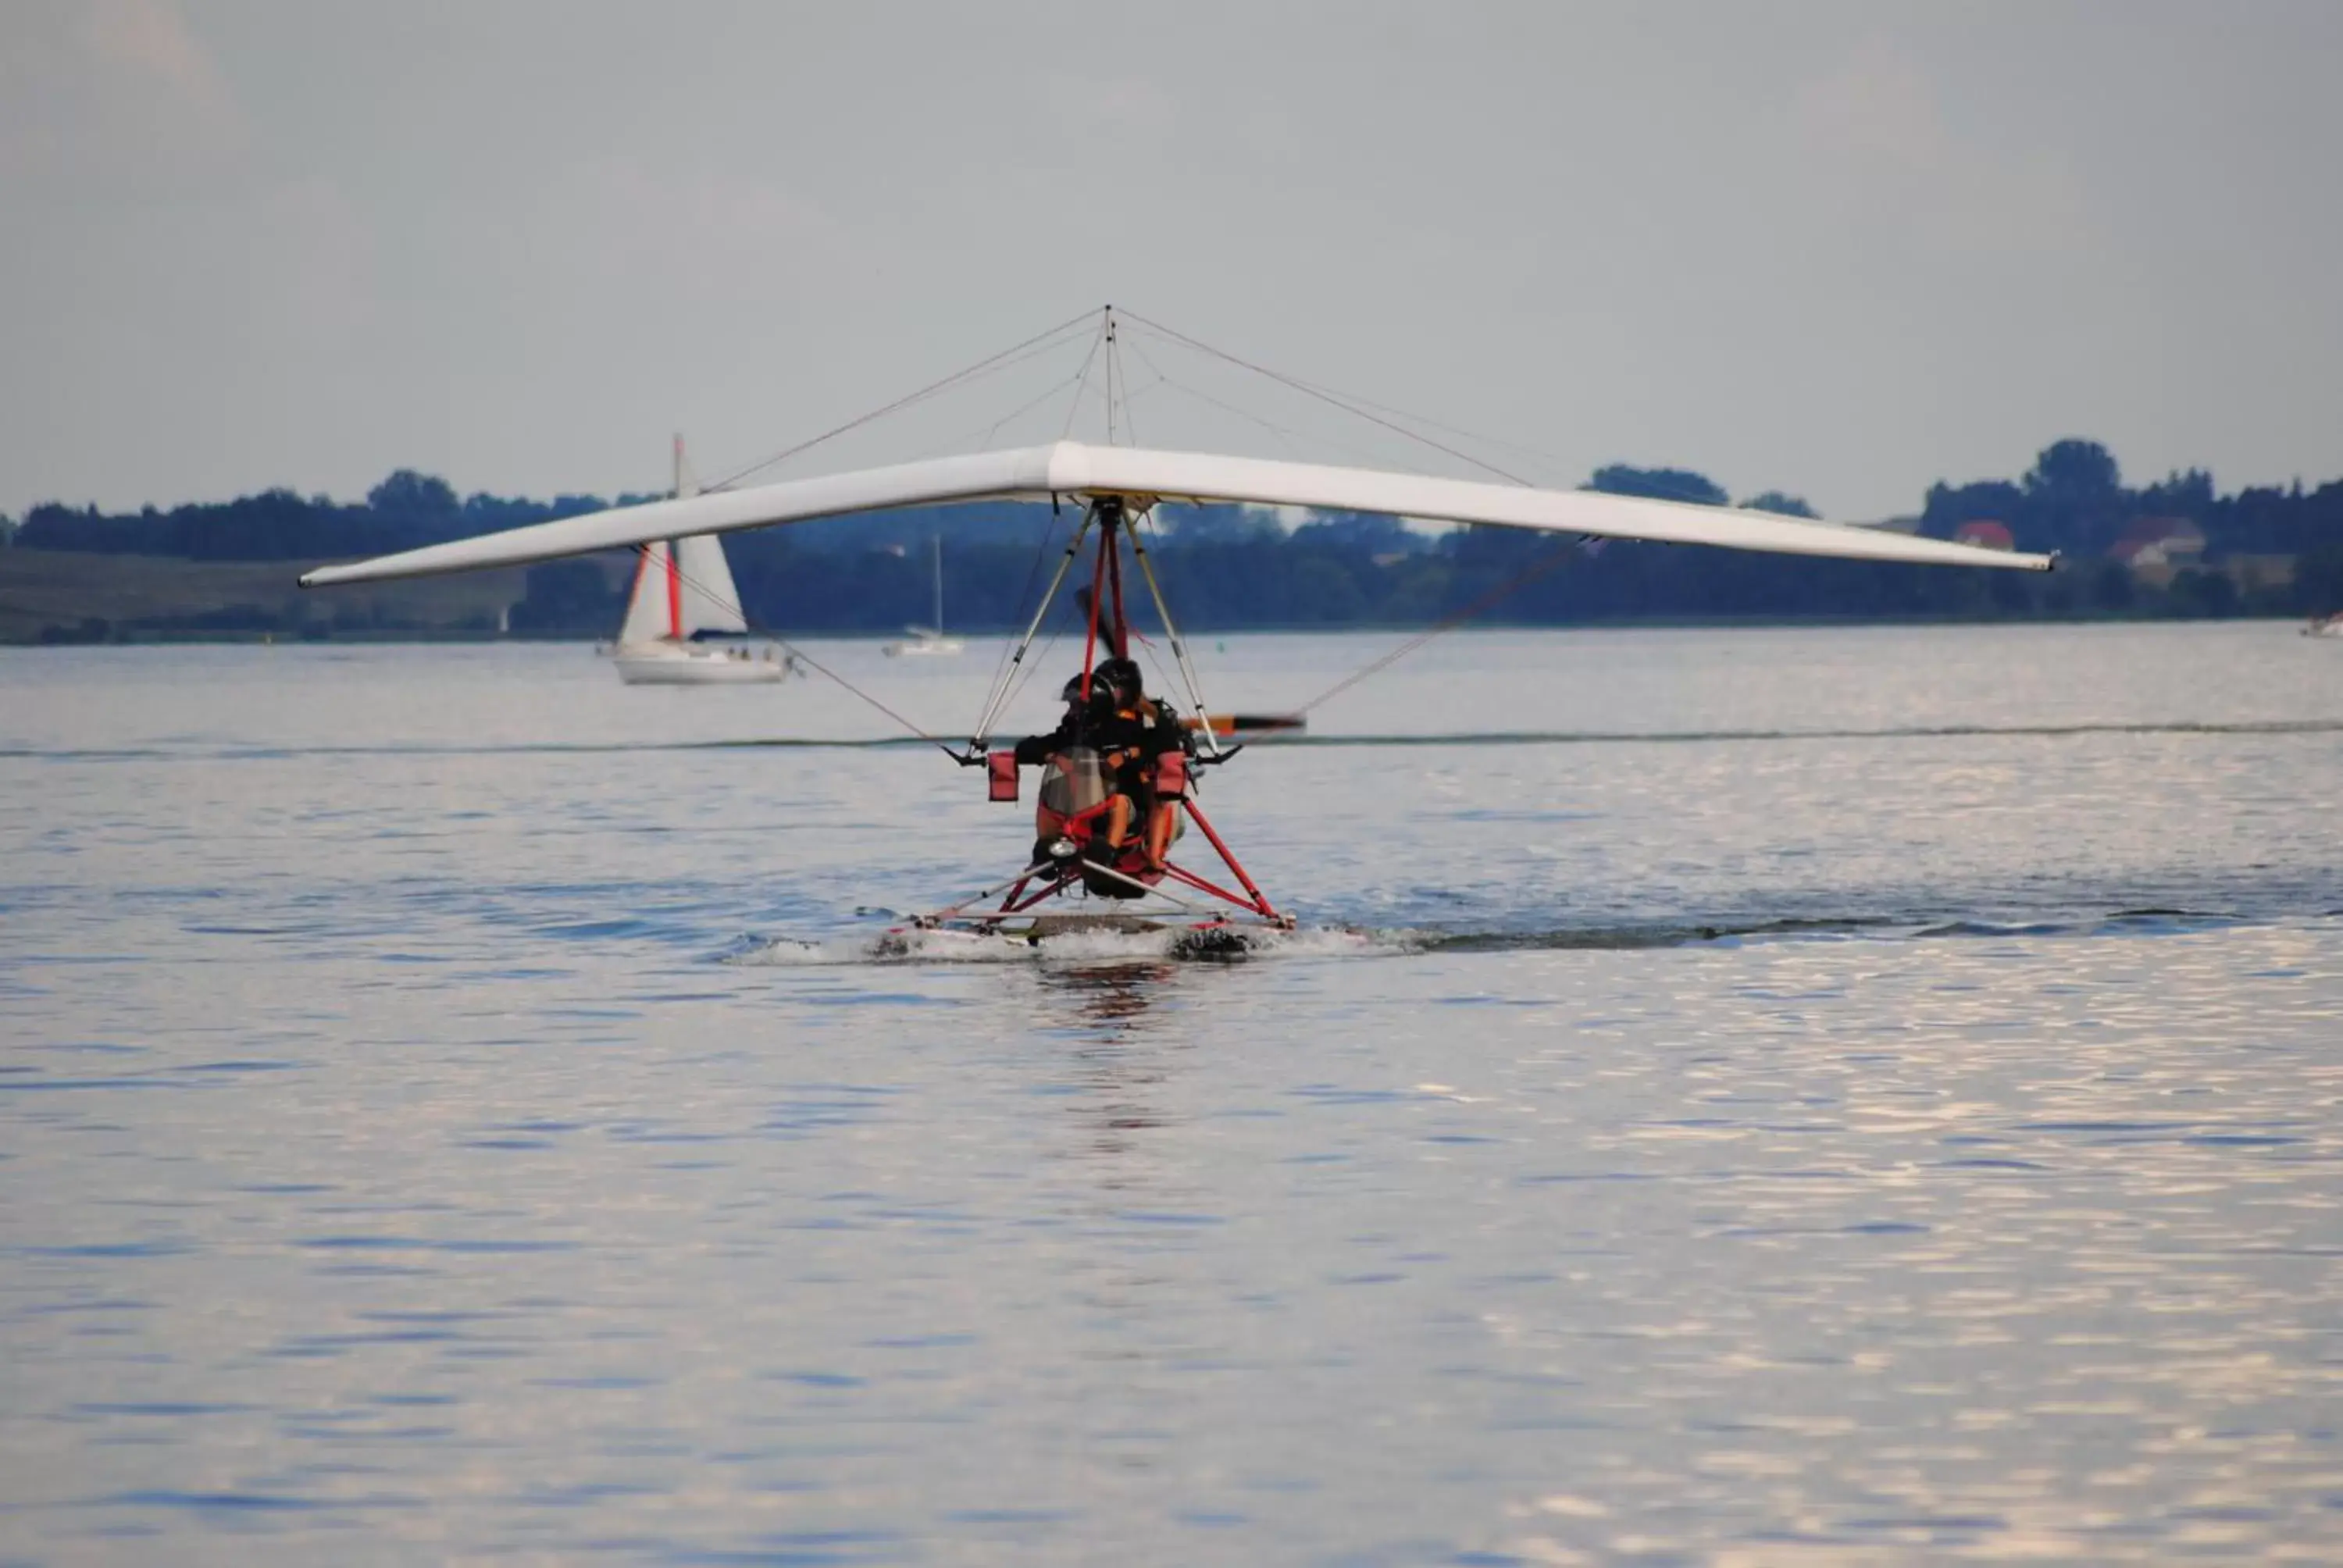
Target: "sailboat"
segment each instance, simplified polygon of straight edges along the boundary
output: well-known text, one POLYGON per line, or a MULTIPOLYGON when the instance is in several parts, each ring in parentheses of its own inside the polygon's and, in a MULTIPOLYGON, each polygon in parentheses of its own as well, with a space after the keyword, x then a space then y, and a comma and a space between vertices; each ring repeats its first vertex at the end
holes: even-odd
POLYGON ((907 626, 905 629, 911 634, 910 640, 891 642, 883 646, 882 652, 889 657, 910 656, 960 656, 964 650, 964 643, 959 639, 947 637, 943 630, 943 596, 940 534, 932 538, 933 626, 907 626))
MULTIPOLYGON (((740 640, 748 632, 736 586, 719 539, 710 534, 692 534, 642 542, 627 610, 617 642, 608 649, 622 680, 628 684, 707 685, 779 682, 789 675, 790 667, 770 645, 751 646, 740 640)), ((679 434, 674 441, 675 497, 680 500, 699 494, 679 434)))

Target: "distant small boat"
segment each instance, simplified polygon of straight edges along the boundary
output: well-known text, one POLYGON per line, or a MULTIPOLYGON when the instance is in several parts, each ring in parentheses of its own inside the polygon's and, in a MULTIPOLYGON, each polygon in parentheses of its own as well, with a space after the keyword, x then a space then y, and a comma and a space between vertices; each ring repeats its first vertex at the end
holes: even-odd
POLYGON ((883 646, 882 652, 889 657, 917 656, 958 656, 964 652, 964 643, 960 639, 948 637, 943 630, 943 596, 940 538, 940 533, 932 540, 933 582, 933 623, 932 627, 907 626, 911 640, 891 642, 883 646))
POLYGON ((2343 611, 2338 611, 2326 616, 2313 618, 2302 630, 2303 635, 2319 638, 2343 638, 2343 611))
MULTIPOLYGON (((607 649, 622 680, 628 684, 699 685, 770 683, 786 679, 792 668, 771 645, 745 642, 747 625, 721 542, 711 534, 651 541, 640 548, 628 608, 617 642, 607 649)), ((676 495, 679 498, 698 494, 679 435, 674 449, 676 495)))

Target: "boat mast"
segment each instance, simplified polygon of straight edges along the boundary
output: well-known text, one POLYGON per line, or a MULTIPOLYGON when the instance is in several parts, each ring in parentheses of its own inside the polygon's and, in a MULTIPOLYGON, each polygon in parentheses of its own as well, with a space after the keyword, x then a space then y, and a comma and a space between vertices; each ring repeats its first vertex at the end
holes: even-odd
MULTIPOLYGON (((671 538, 665 542, 665 559, 670 639, 680 642, 684 637, 682 618, 679 541, 671 538)), ((672 496, 679 500, 697 492, 697 486, 688 472, 684 437, 679 430, 672 436, 672 496)))

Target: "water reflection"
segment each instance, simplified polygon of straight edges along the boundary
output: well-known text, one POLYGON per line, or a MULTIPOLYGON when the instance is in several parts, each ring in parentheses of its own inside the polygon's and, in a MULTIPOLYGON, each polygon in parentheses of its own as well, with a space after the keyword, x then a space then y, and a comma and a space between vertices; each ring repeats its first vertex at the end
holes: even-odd
POLYGON ((1121 1156, 1132 1148, 1131 1133, 1164 1124, 1159 1091, 1170 1074, 1172 1053, 1183 1047, 1165 1031, 1168 1015, 1180 1010, 1175 998, 1180 966, 1151 959, 1040 970, 1037 978, 1041 1007, 1050 1017, 1068 1020, 1073 1082, 1079 1089, 1073 1111, 1088 1135, 1087 1151, 1096 1156, 1121 1156))
POLYGON ((1078 1017, 1096 1028, 1101 1041, 1110 1041, 1142 1028, 1166 1000, 1168 987, 1180 968, 1167 961, 1150 960, 1120 960, 1091 965, 1044 968, 1039 972, 1044 995, 1070 1000, 1078 1017))

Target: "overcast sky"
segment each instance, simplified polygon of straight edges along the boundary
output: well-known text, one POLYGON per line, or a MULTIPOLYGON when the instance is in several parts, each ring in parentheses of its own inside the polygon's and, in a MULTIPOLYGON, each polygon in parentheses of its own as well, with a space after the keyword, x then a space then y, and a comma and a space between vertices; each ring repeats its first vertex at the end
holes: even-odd
MULTIPOLYGON (((2135 477, 2201 464, 2225 487, 2343 473, 2343 3, 1882 4, 863 5, 7 0, 0 22, 0 512, 48 498, 126 508, 288 486, 352 498, 402 465, 500 494, 659 487, 670 429, 722 472, 1109 299, 1264 364, 1537 450, 1534 477, 1568 482, 1611 460, 1697 467, 1740 496, 1778 486, 1849 518, 1913 510, 1930 479, 2016 475, 2055 437, 2103 438, 2135 477)), ((1151 441, 1181 436, 1165 388, 1151 441)))

